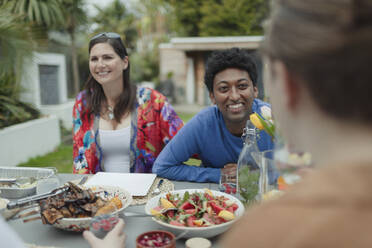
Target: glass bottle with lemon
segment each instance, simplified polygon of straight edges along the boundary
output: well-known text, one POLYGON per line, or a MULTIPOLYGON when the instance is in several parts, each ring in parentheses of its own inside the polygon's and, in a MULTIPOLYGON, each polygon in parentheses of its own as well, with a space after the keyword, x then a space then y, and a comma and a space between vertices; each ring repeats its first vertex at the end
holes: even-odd
POLYGON ((262 135, 261 135, 263 131, 270 135, 272 139, 274 139, 275 127, 271 119, 266 119, 258 114, 256 113, 252 113, 248 121, 244 130, 244 146, 238 160, 238 191, 241 199, 247 204, 251 204, 260 201, 265 195, 268 192, 275 188, 279 174, 276 170, 274 163, 274 152, 270 150, 263 151, 258 148, 258 143, 262 135))
POLYGON ((258 164, 260 153, 257 144, 258 139, 260 138, 258 130, 252 122, 251 120, 248 120, 245 128, 243 133, 244 145, 239 157, 237 165, 237 172, 238 178, 237 182, 238 194, 241 200, 243 200, 245 204, 249 205, 254 203, 259 200, 260 185, 260 179, 261 175, 260 168, 258 164))

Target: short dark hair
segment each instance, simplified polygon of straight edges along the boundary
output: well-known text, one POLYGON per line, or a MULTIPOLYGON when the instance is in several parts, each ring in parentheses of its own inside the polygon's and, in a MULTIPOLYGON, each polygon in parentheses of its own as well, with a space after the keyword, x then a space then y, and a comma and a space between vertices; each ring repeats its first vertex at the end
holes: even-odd
POLYGON ((207 61, 206 66, 204 81, 209 91, 209 92, 213 92, 213 83, 215 75, 220 72, 226 69, 231 68, 235 68, 247 71, 252 82, 254 86, 257 86, 257 76, 258 78, 257 72, 256 65, 253 59, 248 52, 239 48, 234 47, 230 49, 218 51, 213 52, 207 61))

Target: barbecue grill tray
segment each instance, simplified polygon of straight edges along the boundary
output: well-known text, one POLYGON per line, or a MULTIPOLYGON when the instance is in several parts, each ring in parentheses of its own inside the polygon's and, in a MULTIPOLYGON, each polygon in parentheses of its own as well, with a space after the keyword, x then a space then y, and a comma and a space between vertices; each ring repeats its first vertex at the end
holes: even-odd
POLYGON ((10 167, 0 167, 0 178, 13 178, 28 177, 32 177, 36 179, 36 183, 35 186, 26 188, 18 188, 0 187, 0 196, 4 198, 13 199, 21 198, 33 195, 35 195, 37 190, 37 185, 39 181, 50 177, 54 175, 55 171, 54 169, 50 168, 26 167, 28 168, 10 167))

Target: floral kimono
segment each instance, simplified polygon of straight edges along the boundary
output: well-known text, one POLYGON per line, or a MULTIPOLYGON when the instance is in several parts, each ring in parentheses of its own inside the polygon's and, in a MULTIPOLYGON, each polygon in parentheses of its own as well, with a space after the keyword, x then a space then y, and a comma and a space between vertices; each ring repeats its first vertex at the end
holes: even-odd
MULTIPOLYGON (((177 115, 172 107, 164 96, 158 92, 149 88, 137 87, 137 100, 134 109, 131 114, 130 149, 130 171, 133 173, 151 173, 153 164, 156 158, 163 148, 178 131, 183 126, 183 122, 177 115)), ((100 171, 104 171, 104 166, 102 156, 102 151, 100 146, 98 125, 99 121, 99 115, 90 118, 81 115, 86 109, 86 92, 82 91, 77 95, 73 110, 73 172, 81 174, 93 174, 100 171)))

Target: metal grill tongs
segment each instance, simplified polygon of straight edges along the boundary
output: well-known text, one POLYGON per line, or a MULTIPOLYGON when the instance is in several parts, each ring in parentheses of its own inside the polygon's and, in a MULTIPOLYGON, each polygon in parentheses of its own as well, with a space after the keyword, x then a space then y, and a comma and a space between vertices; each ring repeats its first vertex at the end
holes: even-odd
MULTIPOLYGON (((49 197, 58 195, 68 190, 69 186, 65 185, 63 186, 55 189, 49 192, 37 195, 26 197, 18 200, 12 201, 7 204, 7 209, 11 210, 12 209, 20 208, 26 206, 31 205, 49 197)), ((82 185, 87 181, 88 177, 89 176, 84 176, 78 184, 78 185, 82 185)))
POLYGON ((12 201, 7 204, 7 209, 12 209, 19 208, 36 203, 41 200, 45 199, 49 197, 58 195, 64 192, 69 188, 65 186, 62 187, 58 188, 57 188, 49 192, 37 195, 26 197, 18 200, 12 201))

